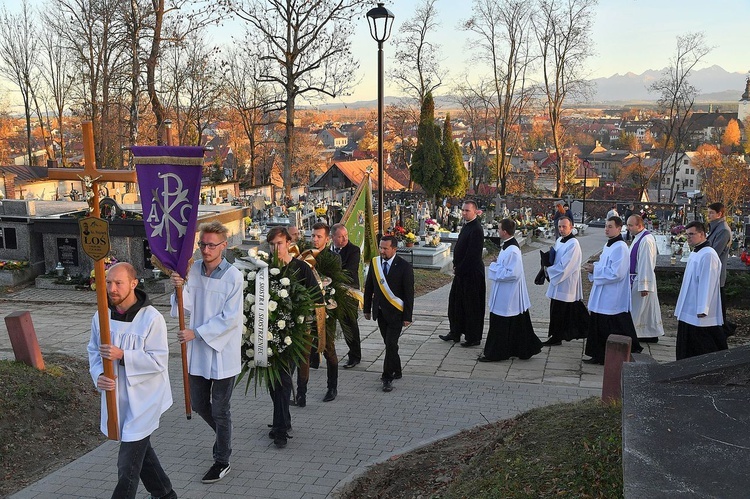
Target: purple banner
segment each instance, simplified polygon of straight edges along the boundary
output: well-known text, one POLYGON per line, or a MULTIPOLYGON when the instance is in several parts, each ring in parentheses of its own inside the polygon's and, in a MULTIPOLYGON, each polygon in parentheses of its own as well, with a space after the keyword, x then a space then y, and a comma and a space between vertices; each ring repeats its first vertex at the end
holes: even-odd
POLYGON ((131 150, 134 156, 143 212, 143 219, 151 252, 157 257, 164 266, 176 272, 182 277, 186 276, 189 261, 194 251, 194 242, 198 212, 203 160, 203 147, 165 146, 133 146, 131 150))

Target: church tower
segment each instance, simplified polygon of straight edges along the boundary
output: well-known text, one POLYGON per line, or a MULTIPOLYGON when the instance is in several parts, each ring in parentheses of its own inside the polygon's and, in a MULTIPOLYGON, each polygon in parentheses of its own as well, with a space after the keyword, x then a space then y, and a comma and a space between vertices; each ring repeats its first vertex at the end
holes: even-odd
POLYGON ((750 76, 748 76, 746 80, 746 86, 745 91, 742 96, 739 102, 738 107, 738 121, 742 122, 744 123, 746 119, 750 117, 750 76))

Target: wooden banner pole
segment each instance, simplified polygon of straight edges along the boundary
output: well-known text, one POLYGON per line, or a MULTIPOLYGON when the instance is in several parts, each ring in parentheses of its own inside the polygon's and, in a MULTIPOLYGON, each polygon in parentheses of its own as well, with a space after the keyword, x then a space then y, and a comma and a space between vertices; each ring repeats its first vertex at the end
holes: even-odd
MULTIPOLYGON (((189 378, 188 362, 187 357, 187 345, 181 342, 181 353, 184 395, 186 419, 190 420, 192 415, 189 378)), ((184 307, 183 300, 183 287, 175 287, 178 311, 179 325, 179 329, 182 330, 186 328, 184 307)), ((171 124, 171 120, 165 120, 164 142, 169 146, 173 146, 175 141, 171 124)), ((187 276, 180 276, 184 278, 187 276)))

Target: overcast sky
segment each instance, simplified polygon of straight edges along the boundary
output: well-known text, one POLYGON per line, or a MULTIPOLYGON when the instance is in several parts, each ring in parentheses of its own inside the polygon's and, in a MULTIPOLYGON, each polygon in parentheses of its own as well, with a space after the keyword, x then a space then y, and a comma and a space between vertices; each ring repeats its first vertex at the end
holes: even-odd
MULTIPOLYGON (((649 69, 661 69, 667 66, 675 48, 677 36, 696 31, 704 31, 707 42, 713 49, 698 68, 718 65, 728 71, 746 73, 750 70, 750 36, 747 31, 747 24, 750 19, 750 0, 600 0, 595 8, 595 18, 593 35, 595 55, 588 61, 588 72, 592 78, 609 76, 631 72, 639 74, 649 69)), ((462 80, 465 71, 476 71, 475 67, 468 70, 466 62, 471 45, 467 33, 458 29, 460 21, 470 17, 472 0, 438 0, 436 4, 440 20, 440 29, 429 38, 439 44, 451 78, 462 80)), ((351 95, 336 100, 346 102, 375 99, 377 95, 377 44, 370 36, 366 18, 356 19, 356 35, 353 40, 354 55, 360 62, 359 83, 351 95)), ((386 7, 395 14, 394 32, 390 40, 385 43, 385 64, 387 70, 395 50, 393 42, 401 22, 412 17, 415 7, 422 0, 385 0, 386 7)), ((244 27, 238 22, 228 22, 211 36, 217 42, 242 37, 244 27)), ((10 91, 10 101, 18 100, 18 94, 8 82, 0 82, 0 86, 10 91)), ((12 12, 19 11, 18 0, 0 0, 12 12)), ((397 95, 398 89, 387 84, 386 95, 397 95)), ((41 5, 43 0, 31 0, 32 5, 41 5)), ((449 91, 451 82, 447 82, 442 92, 449 91)))

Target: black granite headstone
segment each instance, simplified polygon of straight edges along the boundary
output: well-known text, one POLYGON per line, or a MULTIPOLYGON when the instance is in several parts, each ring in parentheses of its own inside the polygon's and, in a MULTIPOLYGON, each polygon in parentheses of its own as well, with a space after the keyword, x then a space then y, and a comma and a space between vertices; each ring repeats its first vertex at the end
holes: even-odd
POLYGON ((79 267, 78 239, 73 237, 66 237, 64 238, 57 238, 57 260, 64 266, 70 266, 79 267))
POLYGON ((750 345, 662 364, 625 363, 623 373, 623 454, 624 494, 626 498, 692 497, 696 498, 747 497, 750 490, 750 476, 747 472, 750 454, 750 345))

